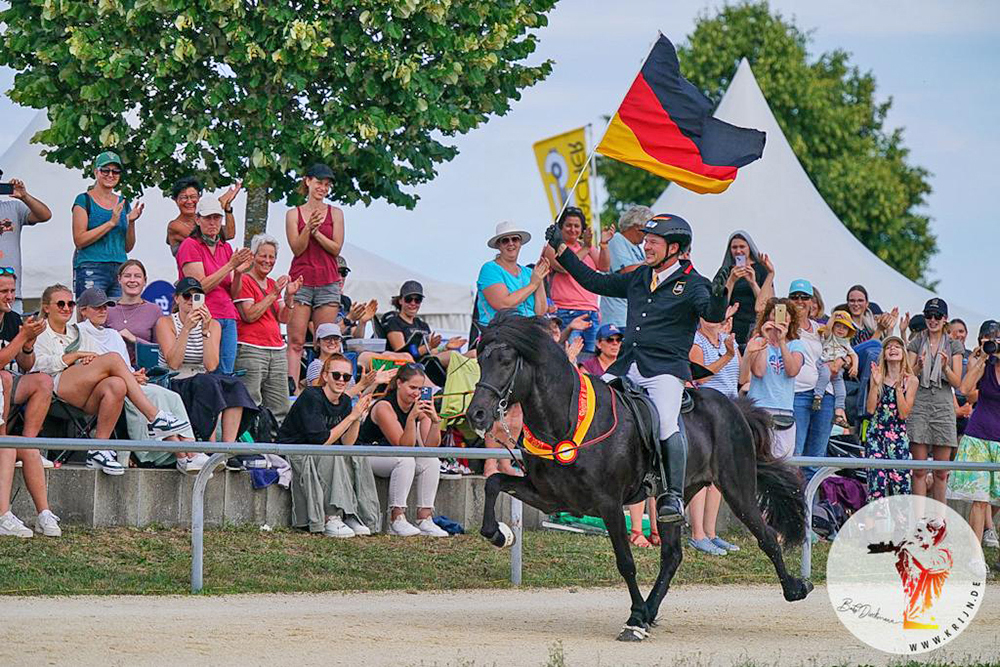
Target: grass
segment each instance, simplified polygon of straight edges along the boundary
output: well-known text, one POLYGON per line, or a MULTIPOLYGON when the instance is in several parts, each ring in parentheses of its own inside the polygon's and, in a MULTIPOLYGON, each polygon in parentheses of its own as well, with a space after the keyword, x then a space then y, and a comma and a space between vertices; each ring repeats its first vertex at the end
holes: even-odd
MULTIPOLYGON (((347 540, 338 540, 291 530, 263 532, 254 527, 205 530, 204 593, 276 593, 378 590, 437 590, 509 588, 509 551, 496 550, 477 535, 458 536, 448 539, 403 539, 384 536, 347 540)), ((187 594, 190 586, 190 534, 183 529, 141 528, 68 529, 62 538, 0 539, 0 595, 134 594, 187 594)), ((546 588, 621 586, 607 538, 543 531, 525 534, 523 586, 546 588)), ((743 549, 720 559, 687 549, 674 584, 778 584, 771 564, 752 539, 737 535, 728 537, 743 549)), ((634 549, 640 581, 645 587, 652 583, 658 568, 658 549, 634 549)), ((823 582, 828 545, 822 542, 813 549, 813 582, 823 582)), ((793 572, 799 571, 798 547, 785 554, 787 567, 793 572)))

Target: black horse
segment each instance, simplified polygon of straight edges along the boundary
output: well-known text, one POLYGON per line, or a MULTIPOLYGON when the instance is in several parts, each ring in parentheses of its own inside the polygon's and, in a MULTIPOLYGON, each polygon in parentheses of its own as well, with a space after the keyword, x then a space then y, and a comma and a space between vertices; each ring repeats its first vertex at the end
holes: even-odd
MULTIPOLYGON (((627 584, 631 598, 631 613, 617 639, 624 641, 642 641, 656 620, 660 604, 682 559, 681 523, 660 524, 661 560, 659 573, 647 599, 643 599, 636 581, 636 572, 622 506, 640 501, 648 494, 653 464, 640 430, 639 421, 605 383, 593 378, 597 409, 585 437, 604 440, 576 449, 577 459, 569 464, 526 454, 524 458, 525 477, 496 474, 487 479, 482 535, 499 547, 511 544, 511 530, 496 520, 495 507, 498 494, 503 491, 546 513, 559 511, 600 516, 606 524, 615 554, 617 567, 627 584)), ((788 574, 777 535, 787 543, 800 543, 805 536, 805 509, 798 471, 766 456, 770 449, 770 415, 746 400, 733 401, 715 390, 702 388, 694 392, 694 408, 682 417, 689 445, 684 502, 706 485, 715 483, 735 515, 747 526, 775 567, 786 601, 804 599, 813 588, 810 582, 788 574)), ((581 380, 562 349, 551 339, 543 320, 500 313, 484 332, 477 347, 482 376, 466 413, 473 428, 487 431, 511 404, 520 403, 525 424, 539 441, 554 444, 570 438, 577 421, 578 392, 581 380)))

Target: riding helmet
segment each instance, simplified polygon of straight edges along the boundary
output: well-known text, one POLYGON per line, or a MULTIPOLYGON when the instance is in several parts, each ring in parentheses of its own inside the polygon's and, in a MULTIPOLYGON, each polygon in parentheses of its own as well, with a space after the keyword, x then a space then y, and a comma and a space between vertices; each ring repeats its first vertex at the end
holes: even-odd
POLYGON ((672 214, 658 214, 645 223, 642 229, 642 233, 655 235, 663 238, 669 243, 680 243, 680 252, 684 252, 690 248, 693 234, 690 224, 679 216, 672 214))

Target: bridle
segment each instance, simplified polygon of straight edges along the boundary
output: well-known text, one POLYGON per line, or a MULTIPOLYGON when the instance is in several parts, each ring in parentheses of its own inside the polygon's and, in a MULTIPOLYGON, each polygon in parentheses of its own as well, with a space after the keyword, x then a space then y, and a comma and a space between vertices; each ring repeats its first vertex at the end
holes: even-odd
MULTIPOLYGON (((506 435, 508 443, 501 443, 507 451, 511 454, 514 465, 523 470, 521 463, 516 459, 509 443, 514 447, 518 446, 515 440, 507 422, 507 410, 509 406, 509 401, 515 385, 518 375, 522 368, 523 364, 521 356, 516 353, 514 369, 505 385, 500 389, 480 379, 475 385, 475 389, 482 388, 494 393, 499 398, 496 410, 496 417, 506 435)), ((487 356, 493 351, 505 345, 502 343, 493 343, 484 348, 483 357, 487 356)))

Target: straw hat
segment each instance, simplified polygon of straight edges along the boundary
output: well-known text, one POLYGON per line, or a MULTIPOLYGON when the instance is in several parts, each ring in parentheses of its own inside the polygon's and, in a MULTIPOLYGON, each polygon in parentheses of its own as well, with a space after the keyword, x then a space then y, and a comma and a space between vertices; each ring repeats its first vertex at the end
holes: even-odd
POLYGON ((494 249, 498 249, 497 241, 503 237, 518 234, 521 238, 522 245, 526 244, 530 241, 531 237, 530 233, 522 229, 515 223, 508 221, 503 221, 496 225, 494 236, 489 239, 487 243, 488 247, 494 249))

